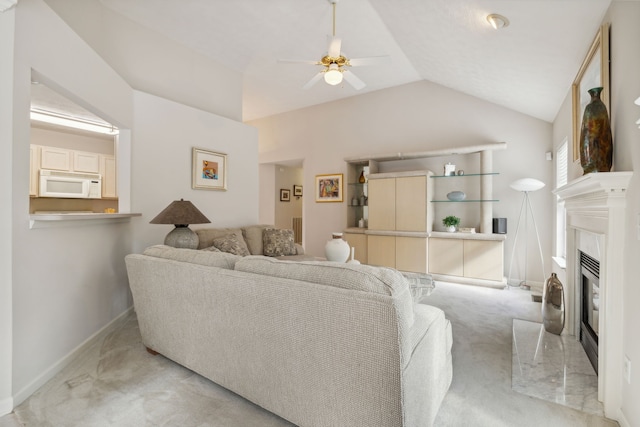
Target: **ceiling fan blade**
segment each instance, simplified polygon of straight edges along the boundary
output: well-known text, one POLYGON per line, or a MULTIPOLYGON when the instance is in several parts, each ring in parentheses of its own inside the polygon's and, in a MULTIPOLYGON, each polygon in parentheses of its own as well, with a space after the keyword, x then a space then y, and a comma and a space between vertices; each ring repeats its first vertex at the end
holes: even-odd
POLYGON ((343 73, 344 80, 345 79, 355 90, 359 90, 365 87, 366 85, 365 83, 349 70, 345 70, 343 73))
POLYGON ((318 65, 322 65, 321 62, 312 60, 304 60, 286 59, 278 59, 277 61, 280 63, 292 63, 305 64, 318 65))
POLYGON ((387 54, 382 56, 378 56, 368 57, 349 59, 349 64, 352 66, 361 66, 378 65, 383 63, 390 58, 387 54))
POLYGON ((341 39, 334 36, 330 38, 330 41, 328 51, 328 56, 334 58, 338 58, 340 55, 341 43, 341 39))
POLYGON ((308 82, 303 86, 303 89, 307 90, 313 86, 322 78, 323 74, 322 72, 319 72, 308 82))

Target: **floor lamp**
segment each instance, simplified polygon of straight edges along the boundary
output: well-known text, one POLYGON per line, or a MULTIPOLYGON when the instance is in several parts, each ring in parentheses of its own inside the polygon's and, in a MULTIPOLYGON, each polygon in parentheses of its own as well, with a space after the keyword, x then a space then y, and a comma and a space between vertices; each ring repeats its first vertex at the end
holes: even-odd
POLYGON ((523 197, 514 240, 507 282, 509 284, 515 252, 517 245, 521 221, 524 215, 525 241, 525 257, 524 280, 519 283, 519 286, 524 289, 531 289, 527 282, 528 245, 528 237, 529 233, 528 226, 528 219, 530 214, 535 230, 540 256, 543 278, 545 277, 544 270, 544 262, 539 235, 529 196, 530 192, 539 190, 545 186, 544 182, 531 178, 523 178, 510 183, 510 187, 515 190, 523 193, 523 197))

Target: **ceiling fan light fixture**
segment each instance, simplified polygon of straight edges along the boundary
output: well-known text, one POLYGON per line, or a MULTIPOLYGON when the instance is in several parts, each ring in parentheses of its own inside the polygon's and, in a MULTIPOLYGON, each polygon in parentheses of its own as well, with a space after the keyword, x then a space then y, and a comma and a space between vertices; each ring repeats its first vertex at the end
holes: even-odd
POLYGON ((331 64, 328 69, 324 74, 324 79, 327 84, 332 85, 337 85, 341 83, 343 79, 342 73, 337 64, 331 64))
POLYGON ((509 20, 505 17, 501 15, 497 14, 489 14, 486 19, 490 23, 493 28, 497 30, 500 29, 507 27, 509 24, 509 20))

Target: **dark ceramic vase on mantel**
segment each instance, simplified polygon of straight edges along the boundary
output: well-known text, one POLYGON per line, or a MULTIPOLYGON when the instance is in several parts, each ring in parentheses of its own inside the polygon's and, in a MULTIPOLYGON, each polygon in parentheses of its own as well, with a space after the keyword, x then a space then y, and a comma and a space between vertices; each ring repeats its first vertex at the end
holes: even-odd
POLYGON ((600 98, 603 87, 598 87, 587 90, 591 97, 590 101, 585 108, 580 135, 580 158, 582 167, 585 175, 594 172, 609 172, 612 166, 613 146, 610 122, 607 110, 605 105, 600 98))

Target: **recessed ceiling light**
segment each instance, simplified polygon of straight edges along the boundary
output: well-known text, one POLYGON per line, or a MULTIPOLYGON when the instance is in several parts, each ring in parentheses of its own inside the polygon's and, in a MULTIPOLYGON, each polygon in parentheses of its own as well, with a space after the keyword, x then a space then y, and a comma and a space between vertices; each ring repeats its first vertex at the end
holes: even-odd
POLYGON ((486 18, 493 28, 497 30, 508 26, 509 24, 509 20, 505 17, 501 15, 497 14, 490 14, 486 18))

